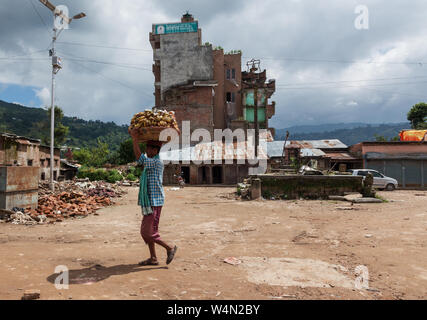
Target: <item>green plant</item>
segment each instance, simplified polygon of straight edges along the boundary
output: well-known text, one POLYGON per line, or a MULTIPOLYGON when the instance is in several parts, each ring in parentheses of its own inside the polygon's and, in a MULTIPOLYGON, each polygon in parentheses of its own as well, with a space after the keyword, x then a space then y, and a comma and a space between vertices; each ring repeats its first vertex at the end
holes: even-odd
POLYGON ((134 175, 130 173, 130 174, 127 175, 126 179, 130 181, 135 181, 138 179, 134 176, 136 175, 134 175))

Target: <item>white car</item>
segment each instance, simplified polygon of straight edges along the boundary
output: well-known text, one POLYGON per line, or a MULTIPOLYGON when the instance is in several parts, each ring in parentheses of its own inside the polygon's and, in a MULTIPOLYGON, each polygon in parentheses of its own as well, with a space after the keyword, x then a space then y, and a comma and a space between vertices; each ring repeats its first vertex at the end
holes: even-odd
POLYGON ((369 169, 356 169, 354 170, 349 170, 351 171, 353 176, 361 176, 366 177, 368 173, 372 173, 374 180, 373 187, 374 187, 381 190, 394 191, 398 186, 398 182, 395 178, 387 177, 375 170, 369 169))

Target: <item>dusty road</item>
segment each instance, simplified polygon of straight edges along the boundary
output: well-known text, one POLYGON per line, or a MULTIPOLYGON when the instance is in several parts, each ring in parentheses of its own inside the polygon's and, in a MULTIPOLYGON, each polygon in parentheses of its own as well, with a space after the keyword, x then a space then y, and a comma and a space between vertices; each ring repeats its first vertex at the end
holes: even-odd
POLYGON ((165 240, 176 243, 179 248, 175 261, 167 268, 164 263, 166 253, 158 248, 158 255, 162 264, 158 267, 138 267, 136 263, 147 257, 147 250, 139 234, 141 216, 136 205, 137 189, 129 188, 129 194, 119 201, 119 205, 98 211, 100 215, 53 225, 42 225, 31 227, 0 224, 0 299, 20 299, 25 289, 37 289, 41 291, 41 299, 426 299, 427 288, 427 191, 401 191, 380 193, 389 203, 352 205, 345 202, 323 201, 240 201, 226 197, 234 188, 189 188, 179 191, 172 191, 166 187, 167 202, 162 214, 160 226, 161 235, 165 240), (70 285, 68 290, 57 290, 54 285, 55 268, 60 265, 68 266, 70 285), (239 265, 230 265, 223 262, 226 257, 236 257, 243 262, 239 265), (369 284, 369 289, 357 289, 354 283, 369 284))

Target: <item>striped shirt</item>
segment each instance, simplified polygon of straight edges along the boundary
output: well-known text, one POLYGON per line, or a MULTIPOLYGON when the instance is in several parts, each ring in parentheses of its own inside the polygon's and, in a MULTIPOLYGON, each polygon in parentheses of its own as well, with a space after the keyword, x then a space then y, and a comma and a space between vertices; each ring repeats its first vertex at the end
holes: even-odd
POLYGON ((149 158, 143 154, 138 161, 139 164, 144 166, 147 170, 147 182, 148 196, 152 207, 160 207, 164 205, 164 199, 165 199, 163 187, 163 177, 164 165, 161 159, 157 159, 149 158))

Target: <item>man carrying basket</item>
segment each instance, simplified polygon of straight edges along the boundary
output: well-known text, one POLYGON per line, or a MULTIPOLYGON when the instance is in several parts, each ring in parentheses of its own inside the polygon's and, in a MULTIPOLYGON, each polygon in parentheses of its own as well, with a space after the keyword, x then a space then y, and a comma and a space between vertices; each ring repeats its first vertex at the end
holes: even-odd
POLYGON ((155 243, 165 248, 167 252, 167 257, 166 264, 170 264, 174 258, 177 248, 176 246, 172 247, 161 239, 158 228, 160 219, 161 211, 164 204, 163 175, 164 167, 163 163, 160 159, 159 154, 162 144, 160 141, 148 141, 146 147, 146 155, 141 152, 138 141, 138 132, 135 130, 129 130, 133 140, 133 149, 138 163, 144 167, 140 180, 140 186, 138 199, 138 203, 141 207, 143 218, 141 226, 141 235, 148 247, 150 252, 150 258, 138 264, 142 266, 154 266, 159 265, 156 254, 155 247, 155 243))

